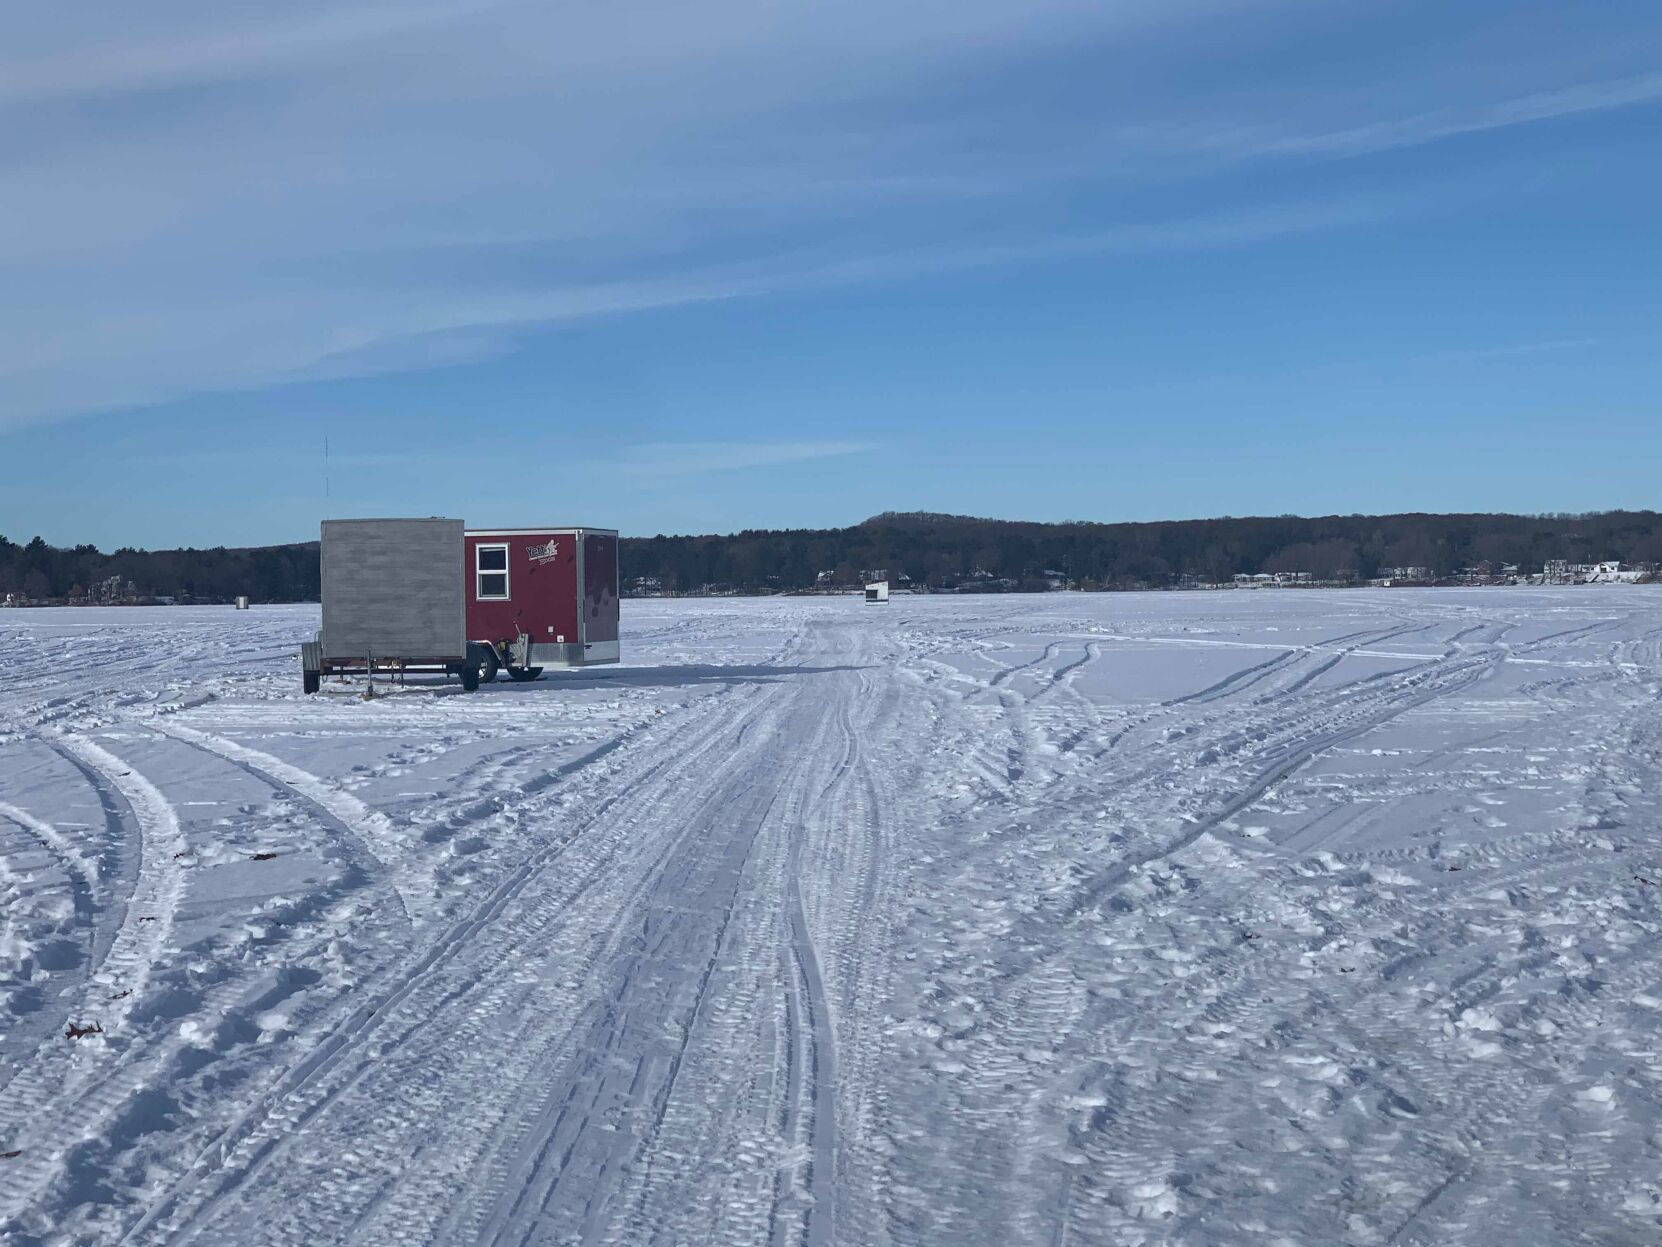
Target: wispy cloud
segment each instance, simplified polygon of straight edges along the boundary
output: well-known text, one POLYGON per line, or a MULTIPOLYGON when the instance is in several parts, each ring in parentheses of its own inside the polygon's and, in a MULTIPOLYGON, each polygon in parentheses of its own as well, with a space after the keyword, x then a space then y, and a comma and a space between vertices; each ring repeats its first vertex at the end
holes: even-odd
POLYGON ((1378 151, 1422 145, 1455 137, 1654 103, 1662 98, 1662 71, 1578 84, 1468 106, 1437 109, 1405 117, 1389 118, 1345 128, 1271 138, 1247 145, 1253 154, 1352 156, 1378 151))
POLYGON ((618 458, 617 466, 634 478, 666 478, 778 466, 865 453, 880 449, 880 444, 867 441, 829 440, 807 440, 778 442, 655 442, 629 448, 618 458))
POLYGON ((0 102, 39 103, 90 96, 112 97, 148 90, 175 89, 188 85, 228 81, 354 54, 355 46, 426 26, 459 21, 492 6, 489 0, 453 0, 436 4, 411 3, 316 9, 309 13, 300 5, 277 17, 277 10, 248 25, 180 24, 173 37, 156 37, 152 26, 167 24, 166 6, 156 6, 124 30, 118 14, 110 24, 88 21, 84 28, 89 43, 20 57, 6 57, 0 80, 0 102))
MULTIPOLYGON (((1337 229, 1362 229, 1457 202, 1442 185, 1282 183, 1288 168, 1548 120, 1645 105, 1662 98, 1662 72, 1617 73, 1562 86, 1562 50, 1545 44, 1484 88, 1397 71, 1293 89, 1275 35, 1299 42, 1312 10, 1292 0, 922 0, 906 5, 783 6, 763 0, 600 6, 485 0, 399 4, 300 0, 279 10, 163 0, 145 6, 33 7, 9 16, 0 59, 0 428, 208 393, 483 362, 560 323, 984 268, 1247 247, 1337 229), (1238 42, 1259 71, 1245 87, 1209 72, 1238 42)), ((1622 49, 1600 48, 1582 60, 1620 68, 1622 49)))
MULTIPOLYGON (((789 293, 914 280, 934 275, 1011 265, 1228 247, 1307 232, 1359 226, 1407 210, 1394 196, 1271 205, 1229 216, 1179 216, 1159 222, 1129 222, 1093 231, 1005 236, 832 257, 791 252, 669 274, 650 280, 565 284, 537 291, 443 289, 407 293, 319 288, 306 298, 280 294, 219 309, 176 309, 169 319, 136 322, 124 315, 61 309, 76 320, 81 352, 102 348, 106 368, 66 374, 55 352, 67 338, 38 335, 47 355, 8 372, 0 358, 0 431, 64 415, 157 403, 187 395, 449 367, 503 357, 528 336, 567 322, 789 293), (307 312, 314 303, 352 318, 317 322, 307 312)), ((37 323, 51 320, 51 309, 36 307, 37 323)))

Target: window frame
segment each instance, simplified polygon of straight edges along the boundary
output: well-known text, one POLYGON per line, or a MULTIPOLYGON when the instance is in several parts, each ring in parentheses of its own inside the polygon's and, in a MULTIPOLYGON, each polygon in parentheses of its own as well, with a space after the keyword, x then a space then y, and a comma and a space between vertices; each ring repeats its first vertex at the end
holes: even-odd
POLYGON ((475 545, 475 599, 479 601, 511 601, 510 548, 508 543, 486 543, 482 542, 475 545), (499 594, 486 594, 483 589, 483 578, 487 575, 495 576, 500 575, 503 579, 503 592, 499 594), (481 565, 483 551, 502 551, 502 568, 484 569, 481 565))

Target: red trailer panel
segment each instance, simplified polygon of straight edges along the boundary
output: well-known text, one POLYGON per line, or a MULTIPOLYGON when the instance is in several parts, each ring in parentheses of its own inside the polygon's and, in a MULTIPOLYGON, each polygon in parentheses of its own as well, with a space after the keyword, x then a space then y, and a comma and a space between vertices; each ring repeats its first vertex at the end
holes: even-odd
POLYGON ((585 528, 543 528, 504 530, 470 530, 465 534, 467 638, 493 645, 506 663, 522 658, 527 667, 578 666, 619 661, 617 532, 585 528))

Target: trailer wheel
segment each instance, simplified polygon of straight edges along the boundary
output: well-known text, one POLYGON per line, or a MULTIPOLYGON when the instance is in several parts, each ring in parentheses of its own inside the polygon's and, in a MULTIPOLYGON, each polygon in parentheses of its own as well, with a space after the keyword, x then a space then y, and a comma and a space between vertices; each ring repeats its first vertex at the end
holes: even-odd
POLYGON ((458 672, 464 691, 471 693, 479 689, 480 675, 479 667, 475 664, 470 662, 461 666, 458 672))
POLYGON ((520 682, 529 682, 538 679, 544 670, 540 667, 518 667, 510 664, 507 669, 510 676, 513 680, 520 682))
POLYGON ((499 672, 501 664, 493 647, 481 645, 476 647, 470 647, 470 651, 477 653, 477 670, 479 683, 490 683, 495 680, 499 672))
POLYGON ((312 670, 304 670, 303 675, 303 690, 305 694, 315 694, 319 692, 321 681, 321 672, 312 670))

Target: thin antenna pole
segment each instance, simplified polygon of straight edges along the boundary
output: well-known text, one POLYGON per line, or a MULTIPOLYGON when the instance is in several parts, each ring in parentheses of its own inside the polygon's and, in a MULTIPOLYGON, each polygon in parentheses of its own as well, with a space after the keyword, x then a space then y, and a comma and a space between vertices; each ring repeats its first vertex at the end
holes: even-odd
POLYGON ((329 465, 329 442, 326 435, 324 441, 325 469, 325 497, 327 501, 330 496, 329 465))

